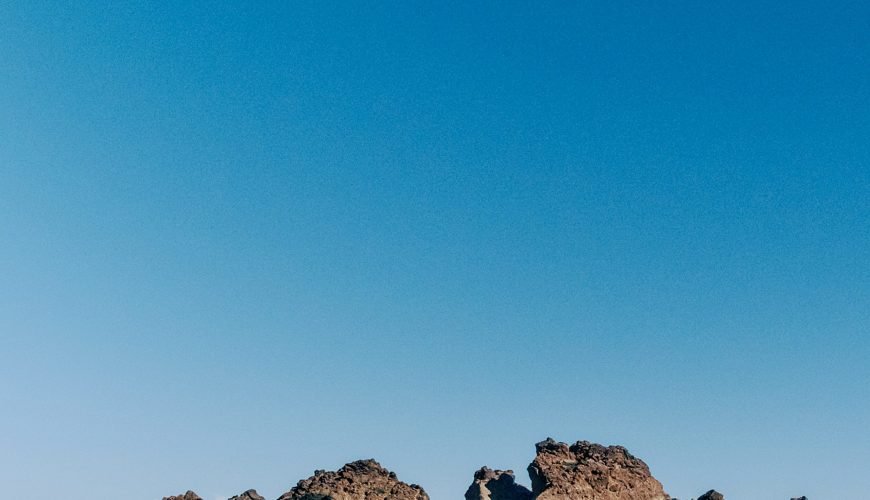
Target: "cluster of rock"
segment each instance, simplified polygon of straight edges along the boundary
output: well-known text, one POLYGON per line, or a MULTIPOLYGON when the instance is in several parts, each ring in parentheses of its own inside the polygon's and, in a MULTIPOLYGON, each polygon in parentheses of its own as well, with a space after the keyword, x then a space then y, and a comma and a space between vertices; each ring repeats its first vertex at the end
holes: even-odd
MULTIPOLYGON (((661 483, 653 477, 646 463, 631 454, 622 446, 608 446, 582 441, 570 445, 549 439, 536 444, 536 457, 528 467, 532 489, 516 483, 513 471, 492 469, 483 467, 474 473, 473 481, 464 495, 466 500, 674 500, 665 492, 661 483)), ((429 500, 428 496, 420 486, 403 482, 373 459, 352 462, 335 471, 316 470, 312 477, 300 481, 289 491, 280 496, 277 500, 429 500)), ((228 500, 266 500, 254 490, 249 490, 228 500)), ((188 491, 182 495, 166 497, 162 500, 202 500, 195 492, 188 491)), ((711 490, 698 497, 698 500, 724 500, 724 496, 715 490, 711 490)), ((790 500, 807 500, 806 496, 790 500)))

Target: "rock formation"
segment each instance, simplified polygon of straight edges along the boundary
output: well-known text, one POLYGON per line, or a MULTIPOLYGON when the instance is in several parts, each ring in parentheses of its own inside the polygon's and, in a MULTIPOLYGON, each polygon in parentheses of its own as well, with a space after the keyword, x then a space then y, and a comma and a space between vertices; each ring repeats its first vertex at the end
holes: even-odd
POLYGON ((465 500, 531 500, 533 493, 523 486, 516 484, 513 471, 493 470, 487 467, 484 467, 474 473, 474 481, 465 493, 465 500))
POLYGON ((233 496, 228 500, 266 500, 262 496, 258 494, 256 490, 250 489, 239 495, 233 496))
POLYGON ((335 472, 319 470, 311 477, 300 482, 288 492, 283 495, 277 500, 429 500, 428 496, 420 486, 399 481, 395 473, 389 471, 372 459, 349 463, 335 472))
POLYGON ((620 446, 604 446, 581 440, 571 446, 549 439, 536 444, 536 457, 528 469, 532 483, 533 498, 537 500, 624 500, 669 500, 670 496, 665 493, 662 486, 651 474, 647 465, 620 446))
POLYGON ((202 500, 202 498, 193 491, 189 490, 183 494, 177 495, 175 496, 163 497, 163 500, 202 500))
MULTIPOLYGON (((536 444, 536 457, 528 467, 532 490, 516 483, 513 471, 491 469, 485 466, 475 472, 473 481, 465 493, 465 500, 675 500, 665 493, 661 484, 651 474, 647 465, 620 446, 606 446, 581 440, 571 445, 548 438, 536 444)), ((429 500, 428 496, 420 486, 403 482, 373 459, 348 463, 336 471, 316 470, 313 476, 299 482, 277 500, 429 500)), ((233 496, 228 500, 266 500, 251 488, 240 495, 233 496)), ((180 495, 165 497, 162 500, 204 500, 192 490, 180 495)), ((724 495, 711 489, 696 500, 724 500, 724 495)), ((804 495, 790 500, 808 500, 804 495)))

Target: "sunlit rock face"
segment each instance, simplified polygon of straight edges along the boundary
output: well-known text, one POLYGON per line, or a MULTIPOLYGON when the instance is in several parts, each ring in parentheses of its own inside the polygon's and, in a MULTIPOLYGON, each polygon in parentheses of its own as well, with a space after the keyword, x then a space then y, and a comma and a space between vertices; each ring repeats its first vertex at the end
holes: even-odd
POLYGON ((536 457, 528 468, 532 484, 533 499, 541 500, 670 500, 659 481, 652 476, 647 465, 620 446, 604 446, 581 440, 572 445, 548 439, 536 444, 536 457))

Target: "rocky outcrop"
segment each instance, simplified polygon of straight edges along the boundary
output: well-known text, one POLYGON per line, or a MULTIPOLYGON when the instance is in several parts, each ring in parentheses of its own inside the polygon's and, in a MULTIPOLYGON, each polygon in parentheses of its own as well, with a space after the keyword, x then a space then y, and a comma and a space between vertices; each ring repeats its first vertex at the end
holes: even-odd
POLYGON ((163 500, 202 500, 202 498, 193 491, 189 490, 183 494, 177 495, 175 496, 163 497, 163 500))
POLYGON ((335 472, 319 470, 311 477, 300 482, 288 492, 283 495, 277 500, 429 500, 428 496, 420 486, 399 481, 395 473, 389 471, 372 459, 349 463, 335 472))
POLYGON ((533 493, 523 486, 516 484, 513 471, 493 470, 487 467, 484 467, 474 473, 474 481, 465 493, 465 500, 531 500, 533 493))
POLYGON ((720 493, 714 490, 710 490, 699 497, 698 496, 698 500, 724 500, 724 496, 720 493))
POLYGON ((651 474, 647 465, 620 446, 604 446, 581 440, 572 445, 555 441, 549 438, 536 445, 536 457, 528 469, 531 478, 533 497, 537 500, 669 500, 670 496, 665 493, 661 484, 651 474))
POLYGON ((806 496, 802 496, 800 497, 796 497, 790 499, 792 500, 808 500, 806 496))
POLYGON ((258 494, 256 490, 250 489, 239 495, 233 496, 228 500, 266 500, 262 496, 258 494))

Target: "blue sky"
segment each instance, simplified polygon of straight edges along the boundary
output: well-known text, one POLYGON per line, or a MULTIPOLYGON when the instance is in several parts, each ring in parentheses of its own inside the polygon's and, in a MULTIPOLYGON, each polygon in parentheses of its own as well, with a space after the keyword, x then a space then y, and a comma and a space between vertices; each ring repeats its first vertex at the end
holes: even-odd
POLYGON ((460 498, 479 465, 515 469, 524 484, 534 442, 547 437, 623 444, 646 461, 671 494, 685 499, 715 487, 734 500, 859 497, 870 488, 870 223, 870 9, 865 2, 599 2, 340 2, 201 2, 12 2, 0 3, 0 483, 9 497, 152 499, 191 488, 211 500, 253 487, 272 499, 315 470, 370 456, 429 491, 434 500, 460 498))

